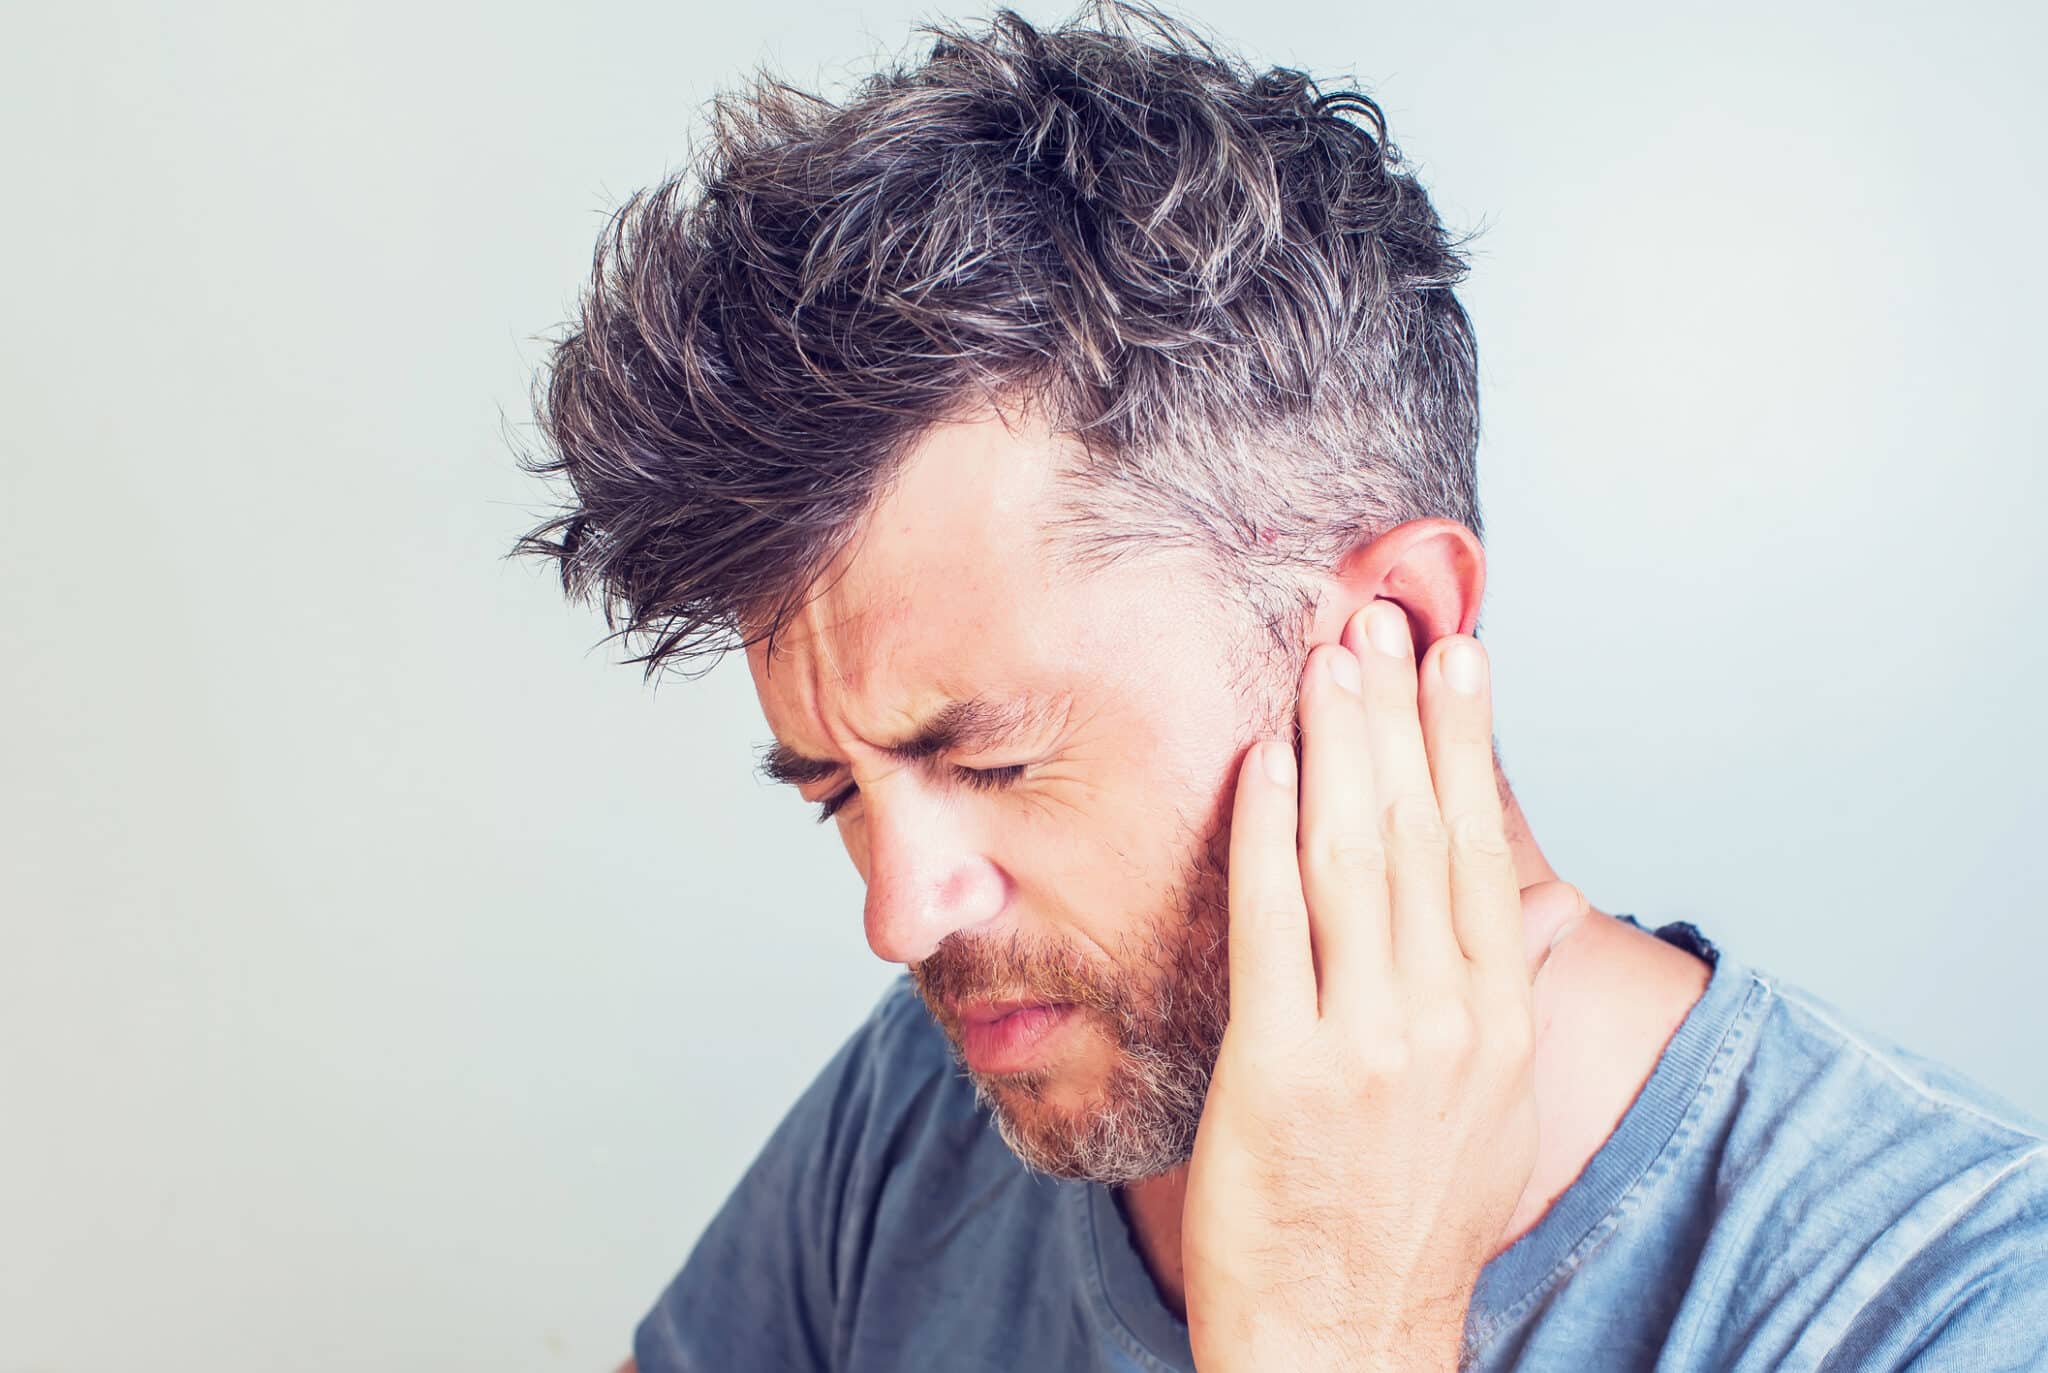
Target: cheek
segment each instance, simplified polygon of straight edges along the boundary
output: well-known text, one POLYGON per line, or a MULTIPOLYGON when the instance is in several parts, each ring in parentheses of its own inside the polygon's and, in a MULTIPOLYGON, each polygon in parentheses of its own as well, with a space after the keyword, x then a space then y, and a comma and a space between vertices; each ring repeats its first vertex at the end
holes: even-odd
POLYGON ((1162 783, 1143 779, 1134 771, 1119 785, 1094 788, 1087 806, 1065 805, 1010 828, 1004 839, 1002 859, 1032 911, 1076 928, 1110 951, 1120 934, 1154 918, 1186 861, 1188 848, 1195 840, 1181 814, 1190 797, 1168 793, 1162 783))

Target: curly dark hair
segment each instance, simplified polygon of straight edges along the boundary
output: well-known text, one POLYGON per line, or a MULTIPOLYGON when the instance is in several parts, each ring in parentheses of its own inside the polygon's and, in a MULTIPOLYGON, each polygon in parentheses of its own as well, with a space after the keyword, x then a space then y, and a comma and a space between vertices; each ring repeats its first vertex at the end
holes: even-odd
POLYGON ((1278 639, 1302 608, 1306 573, 1330 568, 1363 538, 1417 517, 1449 517, 1478 532, 1476 352, 1468 319, 1452 291, 1467 266, 1366 96, 1282 67, 1258 72, 1142 0, 1095 0, 1061 26, 1037 29, 1007 7, 978 29, 924 25, 934 40, 921 63, 884 67, 838 104, 757 72, 744 93, 713 96, 710 136, 691 168, 627 199, 600 238, 578 322, 558 339, 534 390, 545 456, 520 458, 533 475, 565 474, 574 498, 511 550, 555 558, 570 597, 599 596, 608 629, 648 644, 627 662, 685 667, 779 630, 879 497, 899 460, 932 424, 977 413, 1039 411, 1073 454, 1051 536, 1078 569, 1159 547, 1203 550, 1221 588, 1242 596, 1278 639))

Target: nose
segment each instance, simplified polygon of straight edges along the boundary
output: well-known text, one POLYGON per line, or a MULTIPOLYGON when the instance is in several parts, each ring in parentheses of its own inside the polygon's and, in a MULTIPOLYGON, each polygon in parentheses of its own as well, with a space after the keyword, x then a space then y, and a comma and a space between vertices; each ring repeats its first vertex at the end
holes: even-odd
POLYGON ((1009 884, 1002 870, 987 856, 975 833, 943 799, 906 787, 892 788, 886 797, 871 791, 867 797, 867 888, 864 909, 865 932, 872 951, 886 961, 909 964, 928 957, 949 934, 991 921, 1005 906, 1009 884))

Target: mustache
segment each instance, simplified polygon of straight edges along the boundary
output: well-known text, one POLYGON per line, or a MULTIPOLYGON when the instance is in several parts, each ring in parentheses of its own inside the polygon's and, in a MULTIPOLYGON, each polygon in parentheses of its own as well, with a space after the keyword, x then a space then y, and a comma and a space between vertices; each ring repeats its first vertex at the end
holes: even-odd
POLYGON ((1114 972, 1106 972, 1067 941, 1027 938, 1020 932, 995 937, 955 931, 928 958, 907 966, 914 986, 936 1018, 955 1029, 952 1007, 966 1001, 1019 999, 1080 1005, 1117 1016, 1128 1006, 1128 992, 1119 985, 1114 972))

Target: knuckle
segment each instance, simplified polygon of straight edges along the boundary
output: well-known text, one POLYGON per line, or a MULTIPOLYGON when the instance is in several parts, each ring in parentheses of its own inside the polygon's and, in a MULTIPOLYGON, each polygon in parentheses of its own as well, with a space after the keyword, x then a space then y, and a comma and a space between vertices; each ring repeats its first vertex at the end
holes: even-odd
POLYGON ((1500 827, 1484 824, 1479 816, 1461 815, 1450 820, 1449 829, 1453 846, 1460 852, 1491 858, 1512 857, 1512 851, 1500 827))
POLYGON ((1324 870, 1353 875, 1365 875, 1384 872, 1387 863, 1383 847, 1371 835, 1349 830, 1335 830, 1314 835, 1305 846, 1307 860, 1324 870))
POLYGON ((1435 1060, 1463 1060, 1471 1054, 1478 1041, 1478 1026, 1469 1008, 1461 1000, 1447 999, 1432 1006, 1417 1017, 1413 1032, 1417 1045, 1435 1060))
POLYGON ((1444 823, 1433 801, 1419 796, 1402 796, 1388 805, 1382 815, 1382 829, 1387 842, 1399 842, 1408 847, 1441 848, 1447 846, 1448 838, 1444 823))
POLYGON ((1522 1014, 1501 1017, 1501 1022, 1490 1038, 1498 1057, 1511 1066, 1520 1066, 1532 1060, 1534 1047, 1534 1027, 1530 1019, 1522 1014))
POLYGON ((1368 1031, 1362 1035, 1352 1054, 1353 1071, 1365 1083, 1398 1079, 1409 1073, 1415 1058, 1414 1046, 1406 1035, 1396 1030, 1368 1031))
POLYGON ((1295 1057, 1290 1068, 1282 1069, 1296 1079, 1296 1097, 1321 1101, 1340 1101, 1352 1064, 1350 1046, 1327 1034, 1313 1037, 1295 1057))

